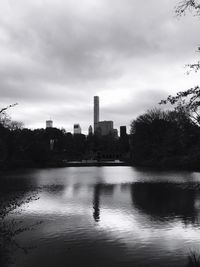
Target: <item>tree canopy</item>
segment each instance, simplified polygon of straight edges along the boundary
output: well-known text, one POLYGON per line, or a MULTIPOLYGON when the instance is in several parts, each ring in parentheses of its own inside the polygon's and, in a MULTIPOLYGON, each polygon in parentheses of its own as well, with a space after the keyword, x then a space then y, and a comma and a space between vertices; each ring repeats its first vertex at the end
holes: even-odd
POLYGON ((131 127, 132 160, 135 164, 142 165, 172 167, 195 166, 196 162, 199 162, 200 155, 198 151, 200 146, 200 128, 194 124, 187 112, 181 109, 170 111, 162 111, 158 109, 154 109, 146 112, 138 117, 132 122, 131 127))

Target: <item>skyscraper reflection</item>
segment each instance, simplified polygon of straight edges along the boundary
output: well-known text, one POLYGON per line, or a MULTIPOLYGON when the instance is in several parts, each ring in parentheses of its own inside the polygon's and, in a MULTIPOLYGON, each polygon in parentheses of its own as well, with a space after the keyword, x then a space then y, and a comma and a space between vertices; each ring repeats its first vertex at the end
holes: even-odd
POLYGON ((93 213, 93 217, 96 222, 99 222, 100 220, 100 199, 101 195, 105 195, 112 196, 113 194, 115 185, 98 184, 97 183, 94 187, 93 204, 93 209, 94 209, 93 213))

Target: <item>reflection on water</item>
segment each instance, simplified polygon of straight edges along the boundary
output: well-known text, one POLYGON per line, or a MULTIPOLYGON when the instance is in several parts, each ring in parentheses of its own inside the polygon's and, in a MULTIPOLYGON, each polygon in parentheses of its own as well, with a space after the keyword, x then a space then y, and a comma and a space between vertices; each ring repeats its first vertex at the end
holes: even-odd
POLYGON ((94 186, 94 195, 93 206, 94 210, 93 215, 95 221, 98 222, 100 219, 100 197, 102 193, 107 194, 111 196, 113 194, 114 190, 114 185, 97 184, 95 185, 94 186))
POLYGON ((198 211, 195 207, 195 201, 198 196, 198 190, 195 189, 195 185, 191 189, 187 184, 161 183, 138 183, 131 185, 131 195, 134 207, 147 214, 152 218, 164 221, 169 220, 173 220, 178 218, 182 219, 186 223, 194 223, 198 218, 198 211))
POLYGON ((14 214, 15 220, 23 220, 24 225, 38 221, 44 221, 33 231, 28 231, 18 235, 17 241, 24 245, 32 245, 37 246, 28 255, 24 255, 17 251, 15 267, 52 266, 152 266, 185 266, 188 252, 193 249, 200 250, 200 225, 199 221, 200 207, 200 174, 188 172, 160 172, 137 169, 129 167, 85 167, 83 168, 65 168, 32 170, 6 174, 0 181, 5 186, 17 186, 28 191, 30 187, 39 189, 39 199, 24 206, 22 212, 14 214))
POLYGON ((100 219, 100 205, 99 207, 100 203, 99 204, 100 200, 100 193, 101 187, 100 189, 101 185, 100 184, 96 184, 98 185, 95 185, 94 190, 94 198, 93 205, 94 209, 93 216, 95 221, 98 222, 100 219))

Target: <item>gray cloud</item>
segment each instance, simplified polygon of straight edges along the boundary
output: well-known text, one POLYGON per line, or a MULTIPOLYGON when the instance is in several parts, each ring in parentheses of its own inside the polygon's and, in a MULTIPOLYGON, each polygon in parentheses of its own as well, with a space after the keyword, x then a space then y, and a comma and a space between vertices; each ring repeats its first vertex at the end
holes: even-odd
POLYGON ((189 15, 181 19, 177 19, 174 15, 175 2, 171 0, 151 0, 147 1, 125 0, 85 0, 81 1, 73 0, 41 0, 19 1, 9 0, 0 2, 0 96, 2 105, 19 102, 19 107, 11 115, 16 119, 24 121, 27 127, 41 127, 48 116, 54 118, 56 126, 68 127, 75 122, 80 122, 85 130, 92 121, 92 96, 97 94, 101 95, 103 119, 114 119, 117 127, 121 124, 127 124, 138 114, 156 105, 160 98, 168 94, 194 85, 199 82, 199 77, 194 75, 187 78, 183 65, 194 60, 197 55, 193 52, 198 44, 198 33, 199 21, 189 15), (124 100, 119 102, 122 95, 124 100), (108 92, 108 98, 104 97, 108 92))

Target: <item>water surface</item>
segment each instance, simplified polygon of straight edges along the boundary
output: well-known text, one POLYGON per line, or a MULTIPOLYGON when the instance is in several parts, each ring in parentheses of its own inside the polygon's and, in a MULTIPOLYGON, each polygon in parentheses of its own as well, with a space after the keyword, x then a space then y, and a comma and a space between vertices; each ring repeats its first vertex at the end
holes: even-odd
POLYGON ((26 267, 89 266, 97 267, 132 266, 185 266, 188 253, 192 250, 200 251, 200 222, 199 218, 200 206, 200 173, 190 172, 174 172, 153 171, 128 167, 70 167, 72 168, 39 169, 13 172, 5 174, 2 179, 11 185, 27 188, 37 188, 39 198, 24 205, 20 211, 12 214, 16 221, 21 221, 25 227, 35 225, 33 230, 28 230, 17 235, 16 239, 19 244, 26 247, 33 246, 27 255, 18 249, 14 255, 16 267, 26 267), (41 221, 41 224, 36 224, 41 221))

